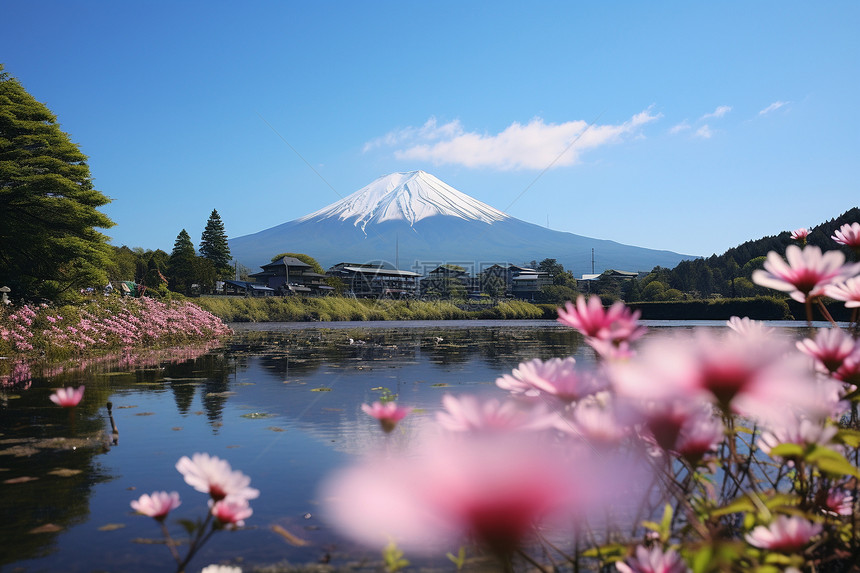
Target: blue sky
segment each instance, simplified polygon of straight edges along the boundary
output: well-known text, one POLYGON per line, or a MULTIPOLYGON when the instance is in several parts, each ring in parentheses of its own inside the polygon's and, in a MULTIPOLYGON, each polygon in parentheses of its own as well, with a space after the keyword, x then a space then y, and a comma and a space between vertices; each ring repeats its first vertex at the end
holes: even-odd
POLYGON ((365 2, 165 2, 0 0, 5 29, 0 38, 0 60, 36 99, 45 102, 89 159, 96 187, 114 201, 103 209, 117 224, 107 231, 115 244, 169 250, 183 227, 196 243, 212 209, 217 209, 230 237, 253 233, 320 209, 389 172, 424 169, 465 193, 523 220, 582 235, 695 255, 719 253, 744 241, 826 221, 860 204, 860 3, 854 2, 365 2))

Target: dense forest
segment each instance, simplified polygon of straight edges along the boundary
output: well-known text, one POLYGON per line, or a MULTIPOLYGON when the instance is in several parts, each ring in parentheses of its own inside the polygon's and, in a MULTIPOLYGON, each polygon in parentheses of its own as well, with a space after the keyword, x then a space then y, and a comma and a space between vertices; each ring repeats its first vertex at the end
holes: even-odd
MULTIPOLYGON (((620 281, 606 276, 600 278, 591 290, 608 299, 621 299, 631 302, 747 297, 776 294, 772 290, 754 284, 751 279, 752 272, 762 266, 768 252, 773 251, 783 255, 787 246, 795 242, 789 230, 776 235, 748 241, 721 254, 682 262, 672 269, 656 267, 647 275, 637 280, 620 281)), ((854 255, 849 248, 839 245, 831 238, 842 225, 860 221, 860 208, 855 207, 835 218, 809 229, 807 244, 817 246, 824 250, 843 249, 848 260, 853 260, 854 255)), ((579 291, 587 290, 580 285, 579 291)))

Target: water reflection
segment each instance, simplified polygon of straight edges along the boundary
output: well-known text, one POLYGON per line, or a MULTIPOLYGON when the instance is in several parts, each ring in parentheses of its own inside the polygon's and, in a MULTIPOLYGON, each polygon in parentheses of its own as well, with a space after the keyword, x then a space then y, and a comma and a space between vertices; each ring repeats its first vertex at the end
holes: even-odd
POLYGON ((315 516, 315 486, 325 474, 351 456, 385 443, 375 420, 360 412, 360 404, 378 399, 384 387, 398 394, 401 402, 419 409, 387 441, 389 447, 405 447, 433 417, 445 392, 495 392, 494 379, 526 359, 574 355, 587 362, 591 354, 578 335, 549 321, 535 324, 505 323, 483 326, 473 323, 418 328, 385 324, 385 328, 307 328, 240 332, 220 348, 184 349, 182 356, 154 353, 127 355, 75 364, 31 367, 36 374, 30 381, 0 389, 0 507, 7 519, 0 523, 0 566, 14 563, 22 570, 103 570, 146 571, 171 565, 164 547, 130 542, 159 535, 150 519, 130 514, 129 500, 155 490, 178 490, 184 499, 178 517, 196 518, 206 507, 182 482, 173 467, 178 457, 202 450, 224 458, 253 478, 253 485, 263 492, 247 530, 223 536, 196 559, 190 570, 219 560, 242 556, 263 562, 315 560, 340 541, 315 516), (87 384, 83 402, 70 413, 54 406, 47 398, 55 387, 87 384), (294 548, 268 528, 276 524, 310 541, 309 547, 294 548), (110 400, 119 433, 118 446, 113 446, 106 405, 110 400))

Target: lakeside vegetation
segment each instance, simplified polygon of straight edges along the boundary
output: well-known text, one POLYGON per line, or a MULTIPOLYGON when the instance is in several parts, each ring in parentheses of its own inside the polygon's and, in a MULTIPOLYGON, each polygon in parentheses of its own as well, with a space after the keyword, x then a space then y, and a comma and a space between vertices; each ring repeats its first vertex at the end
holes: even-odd
POLYGON ((420 320, 483 319, 538 319, 546 317, 546 308, 520 300, 506 300, 493 305, 471 305, 467 308, 463 308, 452 301, 436 301, 359 299, 332 296, 319 298, 287 297, 245 298, 237 297, 201 297, 194 300, 200 307, 227 322, 298 322, 321 321, 375 321, 420 320))

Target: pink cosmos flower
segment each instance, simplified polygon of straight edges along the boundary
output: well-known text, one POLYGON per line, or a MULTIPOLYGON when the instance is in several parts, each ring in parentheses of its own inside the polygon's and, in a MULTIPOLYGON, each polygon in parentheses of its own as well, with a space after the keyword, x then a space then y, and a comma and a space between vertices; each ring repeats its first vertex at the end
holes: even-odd
POLYGON ((136 512, 153 518, 159 521, 163 521, 171 510, 177 508, 181 503, 178 492, 157 491, 150 495, 144 494, 137 500, 131 501, 130 505, 136 512))
POLYGON ((545 445, 530 439, 516 440, 486 434, 478 437, 468 435, 420 444, 404 458, 388 458, 382 463, 375 459, 332 475, 324 486, 321 497, 326 503, 325 511, 328 517, 343 533, 365 544, 376 547, 392 538, 404 549, 432 554, 467 537, 496 555, 507 556, 533 538, 539 528, 552 524, 562 529, 572 526, 575 519, 585 517, 618 491, 615 486, 623 472, 607 456, 597 461, 581 458, 574 464, 545 445))
POLYGON ((233 471, 229 463, 215 456, 210 456, 206 453, 195 453, 190 459, 185 455, 177 462, 176 469, 183 475, 186 482, 196 490, 210 495, 214 501, 219 501, 226 498, 250 500, 259 497, 259 490, 249 487, 250 478, 239 471, 233 471))
POLYGON ((804 228, 799 228, 791 232, 791 239, 799 242, 804 245, 809 233, 808 229, 804 228))
POLYGON ((855 250, 860 249, 860 223, 843 224, 831 238, 836 242, 847 246, 855 250))
POLYGON ((814 422, 808 419, 795 419, 782 425, 763 432, 757 443, 760 449, 769 456, 772 449, 780 444, 792 443, 804 446, 813 445, 828 445, 837 433, 838 427, 814 422))
POLYGON ((656 401, 674 399, 685 402, 708 397, 725 412, 750 416, 762 420, 782 419, 794 408, 801 411, 820 410, 821 406, 816 399, 814 377, 806 358, 793 350, 785 339, 770 337, 721 336, 709 329, 697 329, 692 335, 682 334, 654 337, 643 345, 636 359, 622 364, 612 364, 609 370, 614 389, 623 397, 656 401))
POLYGON ((616 562, 616 568, 621 573, 686 573, 691 570, 686 564, 678 553, 673 550, 664 551, 659 547, 654 547, 649 549, 640 545, 636 547, 635 556, 630 557, 623 562, 616 562))
POLYGON ((732 316, 727 322, 727 326, 736 333, 743 336, 768 336, 774 333, 775 329, 767 326, 762 322, 743 317, 732 316))
POLYGON ((437 413, 437 422, 448 431, 463 432, 541 430, 551 428, 555 423, 557 415, 548 411, 541 403, 531 408, 525 408, 519 403, 512 401, 500 402, 494 399, 480 400, 474 396, 465 395, 458 397, 445 395, 442 401, 446 411, 437 413))
POLYGON ((564 403, 573 402, 602 390, 607 385, 589 373, 578 372, 575 367, 577 363, 572 356, 564 359, 553 358, 545 362, 539 359, 534 359, 527 362, 520 363, 518 367, 512 371, 512 375, 505 375, 495 381, 498 387, 509 390, 515 394, 533 391, 553 397, 564 403))
POLYGON ((854 515, 854 500, 853 496, 850 492, 840 488, 831 488, 828 492, 823 508, 826 512, 837 515, 846 516, 854 515))
POLYGON ((610 392, 603 392, 580 401, 575 406, 569 418, 559 417, 555 427, 560 431, 580 439, 592 447, 605 448, 611 448, 615 446, 630 433, 630 420, 619 412, 616 401, 612 399, 610 392))
POLYGON ((711 453, 715 452, 724 438, 724 427, 722 422, 718 417, 711 416, 706 418, 695 418, 690 420, 683 426, 674 450, 690 463, 695 465, 709 458, 711 453))
POLYGON ((843 281, 857 274, 860 269, 860 264, 845 264, 844 254, 839 250, 829 251, 822 254, 821 249, 815 246, 808 246, 802 249, 795 245, 789 245, 786 249, 786 261, 774 251, 768 253, 763 270, 753 270, 752 279, 755 284, 789 293, 792 298, 800 302, 822 295, 826 286, 843 281))
POLYGON ((384 432, 389 433, 394 430, 398 422, 411 412, 412 408, 399 406, 394 402, 385 402, 387 403, 374 402, 372 405, 364 404, 361 407, 364 412, 378 420, 384 432))
POLYGON ((825 287, 825 295, 836 300, 844 301, 847 308, 855 308, 860 307, 860 277, 854 277, 847 280, 843 283, 829 285, 825 287))
POLYGON ((834 378, 842 382, 856 386, 860 386, 860 351, 857 351, 846 357, 843 363, 833 375, 834 378))
POLYGON ((825 328, 818 330, 814 340, 807 338, 796 343, 799 350, 814 359, 820 370, 831 373, 835 372, 840 368, 847 357, 860 350, 860 343, 851 336, 838 328, 825 328))
POLYGON ((801 517, 780 515, 768 526, 758 526, 745 536, 748 543, 756 547, 784 553, 794 553, 803 549, 810 541, 814 537, 820 533, 824 527, 820 524, 812 522, 801 517))
POLYGON ((604 310, 599 297, 593 296, 586 301, 585 297, 581 295, 577 299, 575 305, 571 302, 567 302, 564 308, 558 308, 558 321, 577 330, 586 337, 617 343, 624 341, 630 342, 639 338, 645 333, 645 327, 637 324, 641 311, 632 311, 619 301, 615 302, 608 310, 604 310))
POLYGON ((85 389, 85 385, 81 385, 77 389, 69 387, 59 389, 50 396, 50 400, 56 404, 63 407, 75 407, 80 403, 85 389))
POLYGON ((249 505, 248 500, 243 498, 226 498, 218 501, 210 500, 211 512, 220 524, 240 527, 244 526, 244 520, 248 518, 253 514, 253 510, 249 505))

